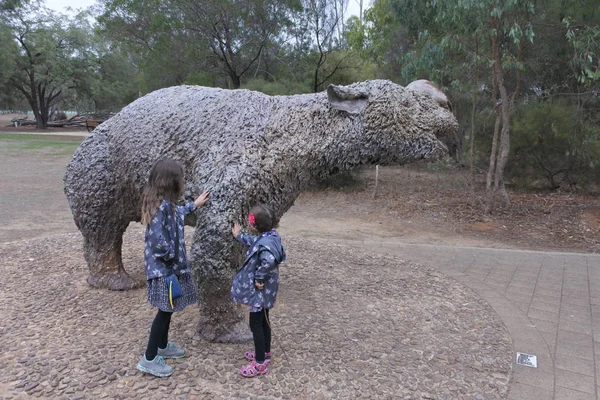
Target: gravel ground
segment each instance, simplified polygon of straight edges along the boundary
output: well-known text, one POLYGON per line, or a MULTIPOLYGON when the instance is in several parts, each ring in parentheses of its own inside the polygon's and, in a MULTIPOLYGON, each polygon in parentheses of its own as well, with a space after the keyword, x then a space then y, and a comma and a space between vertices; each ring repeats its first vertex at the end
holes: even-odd
MULTIPOLYGON (((154 310, 145 302, 145 289, 123 292, 110 292, 90 288, 85 282, 87 271, 81 252, 80 234, 67 234, 0 245, 0 257, 4 260, 0 282, 0 399, 36 398, 192 399, 251 398, 352 399, 356 398, 399 399, 502 399, 507 397, 512 361, 512 341, 501 320, 490 307, 469 289, 437 272, 394 258, 362 253, 347 247, 290 237, 283 238, 289 260, 281 268, 282 283, 277 307, 272 312, 273 332, 280 342, 274 341, 275 360, 269 374, 251 379, 241 377, 236 371, 245 364, 242 352, 251 345, 214 344, 197 340, 194 333, 199 316, 193 306, 174 316, 170 337, 188 350, 188 358, 168 361, 176 368, 173 377, 161 379, 142 374, 134 368, 144 349, 154 310)), ((143 237, 140 230, 131 230, 125 235, 124 260, 129 271, 141 277, 143 237)))

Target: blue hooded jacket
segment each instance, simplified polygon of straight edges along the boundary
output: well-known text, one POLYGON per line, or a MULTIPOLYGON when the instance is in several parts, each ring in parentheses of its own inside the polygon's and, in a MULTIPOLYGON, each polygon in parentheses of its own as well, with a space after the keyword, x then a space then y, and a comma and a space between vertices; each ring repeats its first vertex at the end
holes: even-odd
POLYGON ((249 247, 246 259, 243 265, 234 277, 231 292, 231 297, 233 301, 258 309, 263 308, 270 309, 275 305, 279 282, 279 271, 278 267, 286 258, 285 252, 281 243, 280 235, 274 230, 262 234, 261 236, 255 236, 243 234, 238 235, 237 240, 249 247), (258 290, 255 285, 256 280, 264 281, 264 286, 263 290, 258 290))
POLYGON ((190 273, 189 265, 187 260, 184 237, 184 217, 195 210, 194 202, 189 202, 184 206, 174 206, 174 215, 171 211, 171 204, 169 200, 164 199, 147 227, 145 235, 145 269, 147 280, 167 276, 171 274, 182 275, 180 274, 190 273))

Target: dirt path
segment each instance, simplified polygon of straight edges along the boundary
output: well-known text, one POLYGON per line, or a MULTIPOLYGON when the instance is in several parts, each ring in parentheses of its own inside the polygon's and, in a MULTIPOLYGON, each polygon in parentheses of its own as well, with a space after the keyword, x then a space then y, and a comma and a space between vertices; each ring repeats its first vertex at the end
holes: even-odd
POLYGON ((66 165, 71 156, 56 155, 46 150, 32 151, 25 154, 21 151, 16 152, 9 149, 0 147, 0 180, 1 184, 0 207, 0 243, 12 242, 32 238, 76 231, 67 201, 63 191, 63 177, 66 165))
MULTIPOLYGON (((482 219, 481 207, 476 204, 477 197, 465 189, 465 173, 451 170, 439 175, 423 166, 381 168, 377 196, 373 197, 374 175, 372 169, 365 168, 354 175, 341 190, 311 190, 303 193, 282 219, 280 228, 283 233, 315 238, 370 239, 380 238, 397 240, 401 242, 537 250, 600 252, 600 199, 596 197, 567 194, 530 194, 512 193, 513 207, 482 219)), ((17 147, 0 135, 0 175, 2 190, 0 197, 0 243, 76 231, 63 190, 63 175, 71 154, 81 137, 62 137, 65 142, 63 147, 17 147)))

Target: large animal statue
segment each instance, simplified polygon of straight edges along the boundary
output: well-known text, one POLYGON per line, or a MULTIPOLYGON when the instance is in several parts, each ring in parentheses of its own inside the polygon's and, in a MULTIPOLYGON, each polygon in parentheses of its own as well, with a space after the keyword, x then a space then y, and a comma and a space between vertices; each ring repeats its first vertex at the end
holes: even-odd
POLYGON ((75 222, 84 238, 84 253, 90 272, 88 281, 91 286, 120 290, 131 288, 135 284, 123 268, 121 254, 122 236, 131 221, 140 221, 141 195, 152 164, 165 156, 180 161, 186 170, 186 198, 191 199, 206 189, 210 190, 210 202, 196 212, 186 223, 195 226, 190 255, 192 270, 200 300, 199 335, 214 341, 236 341, 246 337, 247 331, 242 312, 229 298, 231 280, 243 257, 243 250, 230 234, 233 221, 241 222, 251 207, 258 203, 268 204, 280 216, 292 206, 300 191, 315 181, 362 164, 402 164, 422 159, 435 159, 447 151, 437 137, 454 134, 458 123, 452 114, 427 95, 383 80, 375 80, 344 86, 330 86, 326 93, 286 96, 271 96, 247 90, 230 90, 193 86, 172 87, 153 92, 137 100, 94 130, 76 151, 66 170, 65 189, 75 222))

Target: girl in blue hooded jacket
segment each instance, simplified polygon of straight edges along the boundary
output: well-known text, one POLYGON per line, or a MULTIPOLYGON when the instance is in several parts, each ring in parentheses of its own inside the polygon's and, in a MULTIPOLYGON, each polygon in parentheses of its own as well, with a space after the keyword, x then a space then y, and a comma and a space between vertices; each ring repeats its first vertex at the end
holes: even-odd
POLYGON ((268 365, 271 360, 271 331, 269 323, 269 310, 274 306, 279 284, 279 266, 286 258, 280 237, 275 229, 276 223, 275 213, 263 206, 255 206, 248 217, 251 228, 259 232, 258 236, 249 235, 240 233, 240 225, 235 223, 231 233, 239 241, 248 247, 246 260, 234 278, 231 291, 231 297, 236 302, 250 307, 249 324, 253 335, 255 351, 248 350, 244 352, 245 358, 252 362, 240 370, 240 375, 247 377, 251 377, 268 372, 268 365))
POLYGON ((152 324, 147 348, 137 366, 140 371, 164 378, 172 374, 173 368, 165 363, 164 358, 184 358, 185 351, 167 340, 172 313, 183 310, 188 305, 197 302, 197 298, 187 259, 184 238, 184 217, 208 201, 209 191, 205 191, 194 201, 179 207, 176 203, 184 192, 184 172, 181 164, 172 160, 166 159, 156 162, 151 170, 148 182, 143 193, 142 208, 142 223, 146 226, 144 260, 148 287, 147 298, 150 304, 158 308, 157 314, 152 324), (167 277, 175 275, 180 287, 181 296, 170 300, 167 277))

